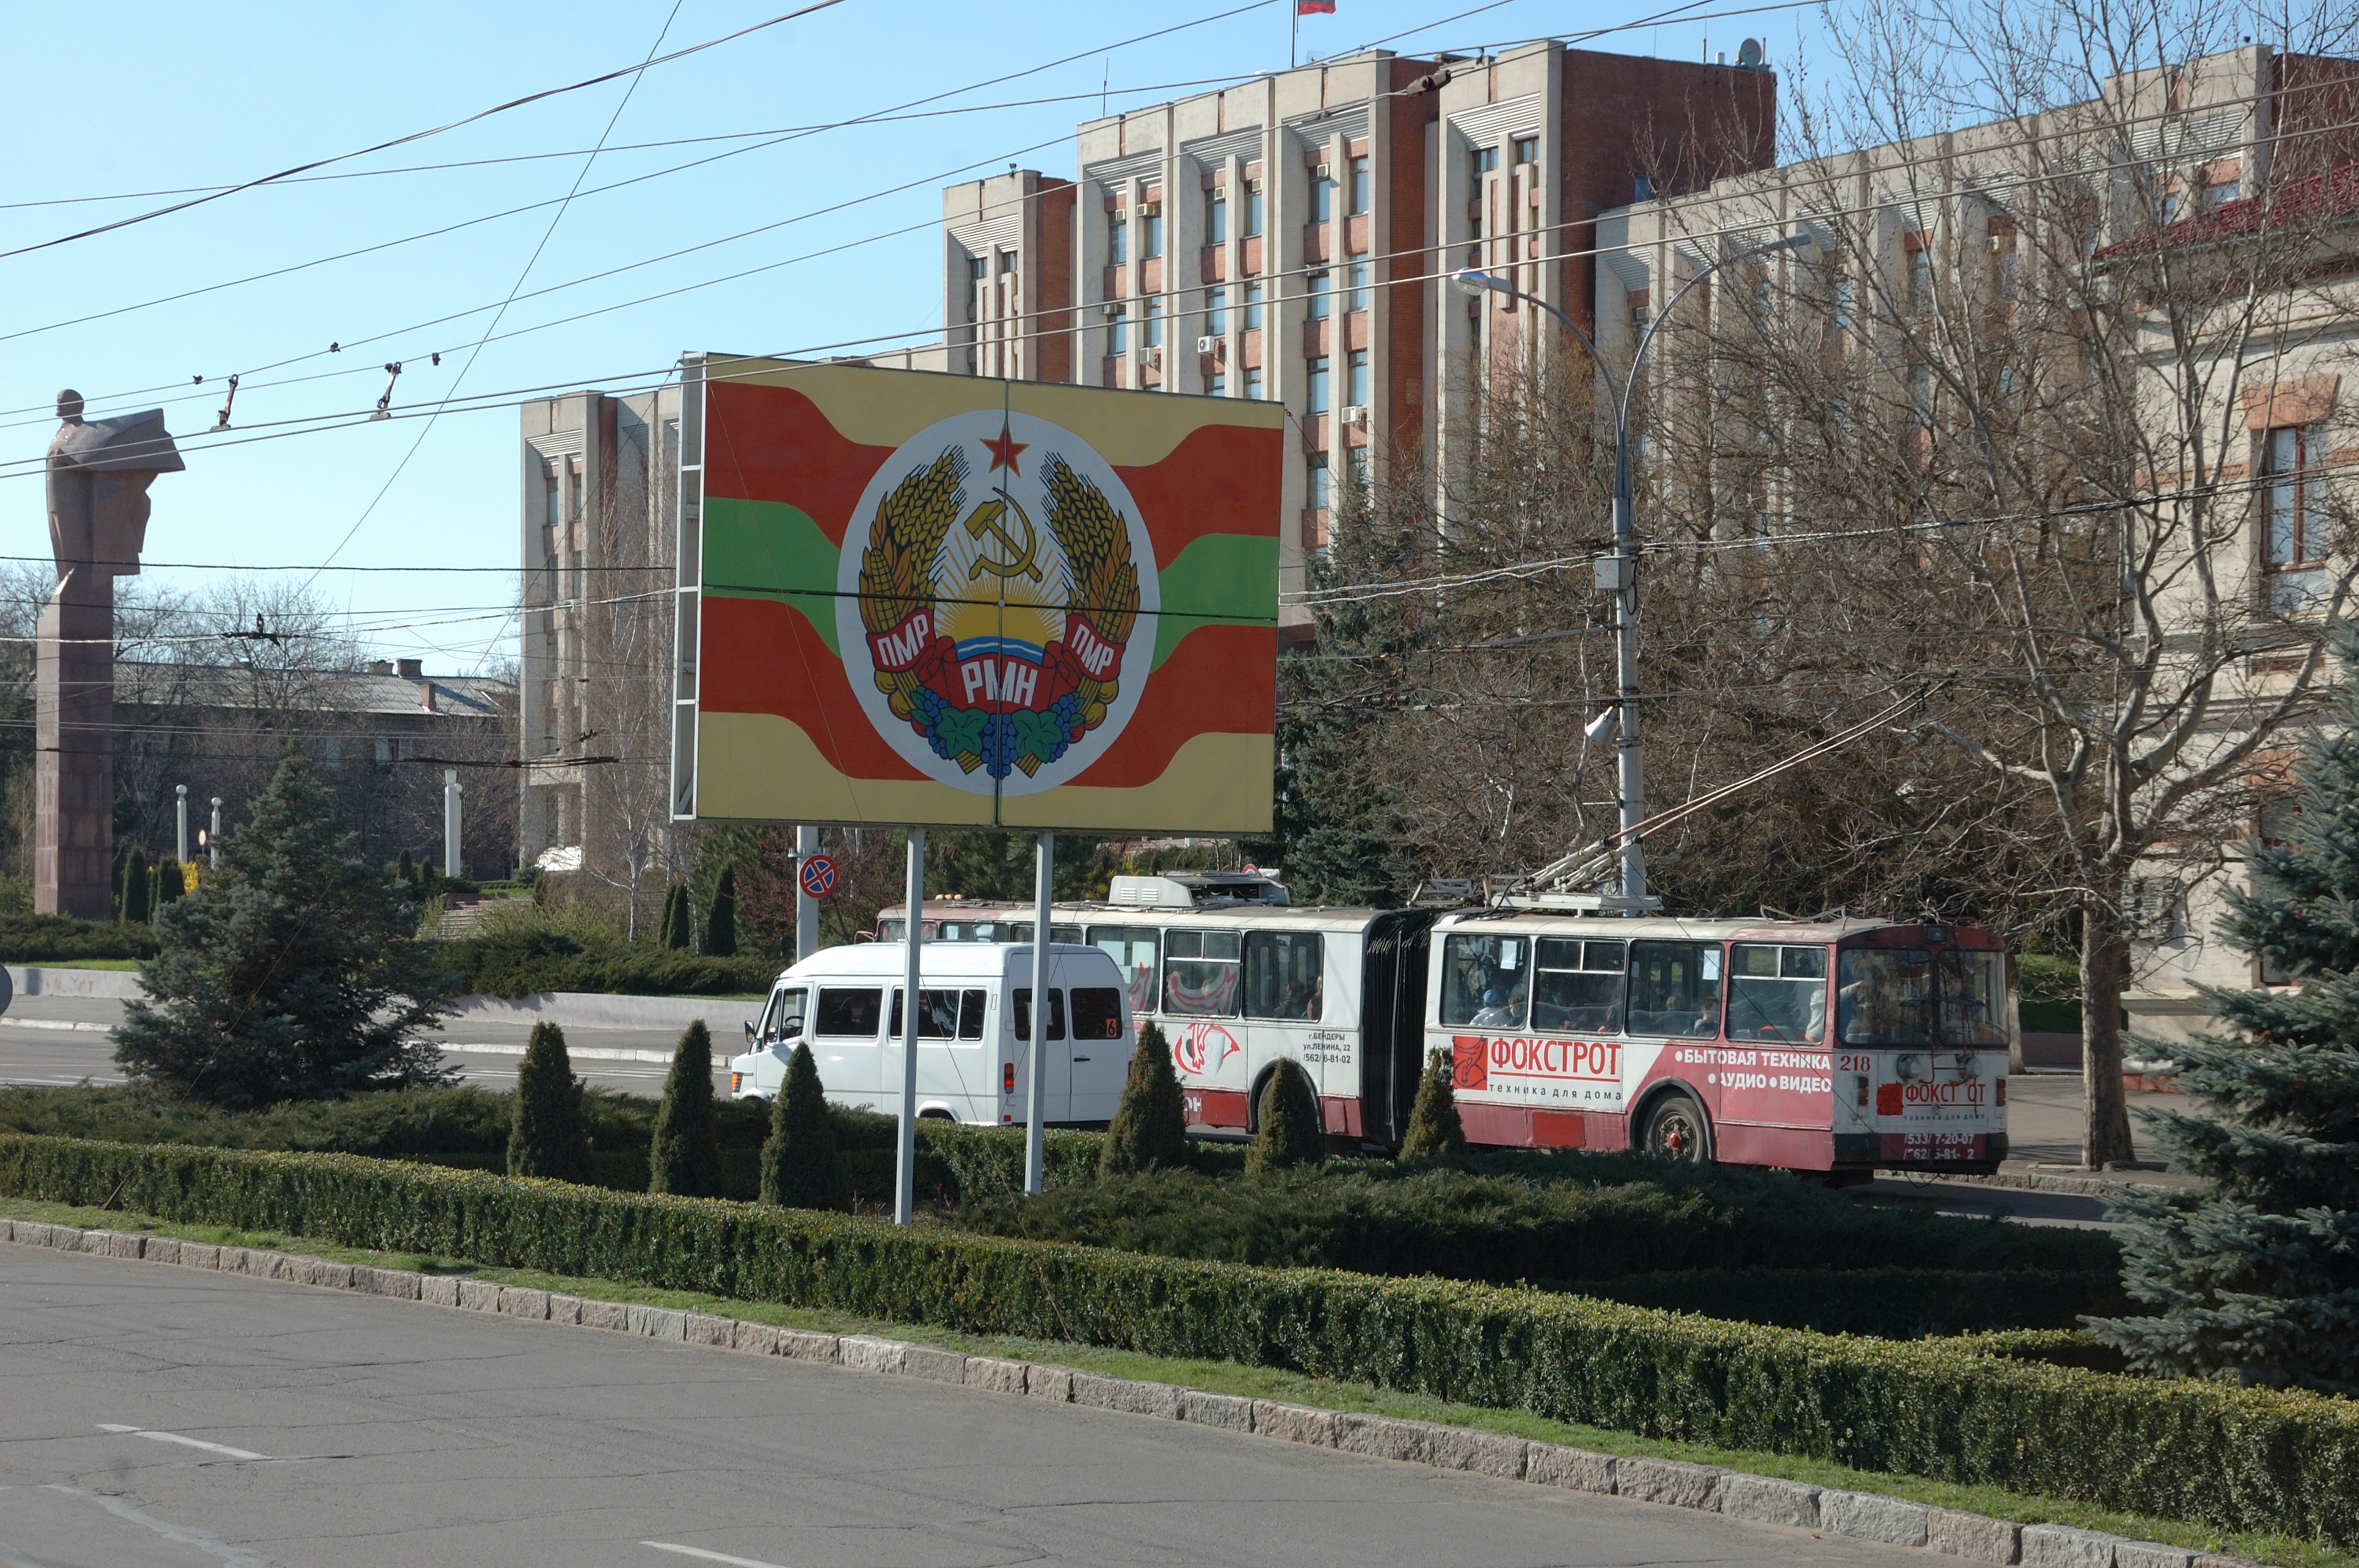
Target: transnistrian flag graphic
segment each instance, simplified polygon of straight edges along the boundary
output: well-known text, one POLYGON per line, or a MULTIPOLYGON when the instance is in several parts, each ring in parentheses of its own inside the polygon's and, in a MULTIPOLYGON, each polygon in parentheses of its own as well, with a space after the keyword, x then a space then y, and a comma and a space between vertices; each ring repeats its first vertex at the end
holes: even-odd
POLYGON ((682 464, 701 463, 698 623, 676 761, 675 811, 701 818, 1201 833, 1266 832, 1271 817, 1282 409, 1276 404, 712 356, 689 389, 702 397, 682 464))
POLYGON ((1334 14, 1337 8, 1336 0, 1297 0, 1296 16, 1319 14, 1334 14))

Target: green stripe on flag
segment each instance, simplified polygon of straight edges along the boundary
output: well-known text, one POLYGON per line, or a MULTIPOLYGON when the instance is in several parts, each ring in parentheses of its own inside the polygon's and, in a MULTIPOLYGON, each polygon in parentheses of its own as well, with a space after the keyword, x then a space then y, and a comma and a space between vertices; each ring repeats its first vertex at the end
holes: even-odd
POLYGON ((708 498, 704 506, 703 591, 720 597, 777 598, 803 615, 828 647, 840 655, 834 600, 840 553, 807 514, 789 504, 728 498, 708 498))
POLYGON ((1277 539, 1212 533, 1195 539, 1162 571, 1159 580, 1160 603, 1152 667, 1159 667, 1187 633, 1203 625, 1240 624, 1240 617, 1255 618, 1245 623, 1274 626, 1277 618, 1277 539))

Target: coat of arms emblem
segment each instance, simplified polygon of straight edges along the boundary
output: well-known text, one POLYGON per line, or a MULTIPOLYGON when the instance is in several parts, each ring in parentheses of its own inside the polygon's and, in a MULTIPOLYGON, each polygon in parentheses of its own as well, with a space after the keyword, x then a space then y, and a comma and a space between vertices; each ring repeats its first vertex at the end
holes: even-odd
POLYGON ((1030 416, 994 410, 958 415, 910 438, 871 478, 853 519, 865 544, 847 538, 839 587, 840 641, 864 708, 897 752, 932 778, 981 792, 1027 793, 1072 780, 1125 727, 1149 669, 1155 605, 1154 557, 1136 507, 1114 470, 1073 433, 1030 416))

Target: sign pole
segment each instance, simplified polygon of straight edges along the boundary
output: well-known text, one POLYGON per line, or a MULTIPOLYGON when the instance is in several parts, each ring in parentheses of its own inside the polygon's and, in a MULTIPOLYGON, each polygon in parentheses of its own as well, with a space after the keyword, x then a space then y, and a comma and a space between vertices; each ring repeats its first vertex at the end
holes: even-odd
POLYGON ((1036 1196, 1044 1191, 1044 1124, 1049 966, 1054 849, 1054 833, 1041 832, 1037 840, 1031 1059, 1028 1079, 1024 1191, 1036 1196))
POLYGON ((810 958, 819 948, 818 902, 801 883, 800 870, 820 849, 820 830, 814 826, 800 826, 797 827, 796 860, 798 888, 796 904, 796 955, 798 962, 810 958))
POLYGON ((902 1041, 904 1055, 897 1142, 895 1224, 908 1226, 913 1219, 915 1101, 918 1080, 920 956, 922 946, 925 831, 922 827, 908 827, 906 888, 907 929, 902 1041))

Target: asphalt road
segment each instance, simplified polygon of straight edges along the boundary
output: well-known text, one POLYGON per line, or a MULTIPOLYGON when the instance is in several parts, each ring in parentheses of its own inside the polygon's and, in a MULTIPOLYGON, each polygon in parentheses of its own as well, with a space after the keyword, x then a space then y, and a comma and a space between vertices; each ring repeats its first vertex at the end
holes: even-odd
MULTIPOLYGON (((73 997, 18 997, 0 1017, 0 1084, 119 1083, 109 1031, 122 1017, 123 1001, 113 999, 73 997)), ((575 1071, 586 1081, 617 1090, 650 1096, 659 1094, 678 1036, 677 1031, 568 1026, 565 1031, 575 1071)), ((504 1087, 513 1082, 530 1028, 529 1024, 457 1021, 442 1041, 450 1061, 468 1080, 504 1087), (469 1051, 469 1045, 495 1045, 505 1051, 469 1051)), ((715 1017, 716 1090, 727 1092, 726 1058, 739 1048, 736 1017, 756 1011, 756 1004, 723 1002, 715 1017)))
POLYGON ((0 1563, 12 1568, 237 1568, 489 1563, 506 1568, 658 1568, 715 1562, 757 1568, 1048 1563, 1261 1564, 1906 1564, 1922 1553, 1280 1444, 1190 1426, 925 1384, 150 1265, 0 1245, 0 1563))

